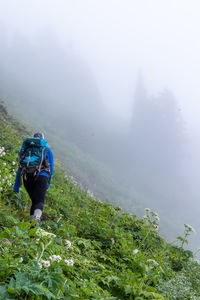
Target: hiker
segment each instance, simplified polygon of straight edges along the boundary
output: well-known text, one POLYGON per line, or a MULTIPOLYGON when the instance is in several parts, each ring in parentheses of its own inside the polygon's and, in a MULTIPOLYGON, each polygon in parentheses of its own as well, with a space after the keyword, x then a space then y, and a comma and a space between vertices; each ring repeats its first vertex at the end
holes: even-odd
POLYGON ((18 157, 18 165, 19 167, 16 176, 16 178, 13 191, 18 193, 21 185, 21 177, 23 177, 23 182, 26 190, 31 198, 32 204, 30 211, 31 222, 35 218, 39 224, 43 210, 45 199, 46 192, 50 185, 53 172, 53 156, 51 151, 49 147, 47 147, 47 143, 42 132, 35 133, 33 138, 29 138, 25 139, 19 152, 18 157))

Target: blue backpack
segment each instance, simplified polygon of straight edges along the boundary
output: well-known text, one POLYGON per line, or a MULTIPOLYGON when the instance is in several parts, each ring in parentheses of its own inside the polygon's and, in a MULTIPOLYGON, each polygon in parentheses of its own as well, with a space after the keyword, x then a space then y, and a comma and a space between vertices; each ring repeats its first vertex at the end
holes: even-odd
POLYGON ((18 164, 20 171, 21 175, 25 175, 25 177, 27 173, 34 173, 34 175, 38 175, 37 174, 42 171, 46 171, 49 175, 50 171, 49 164, 46 157, 47 149, 47 144, 46 140, 38 138, 28 138, 23 141, 23 143, 21 149, 19 150, 18 157, 18 164))

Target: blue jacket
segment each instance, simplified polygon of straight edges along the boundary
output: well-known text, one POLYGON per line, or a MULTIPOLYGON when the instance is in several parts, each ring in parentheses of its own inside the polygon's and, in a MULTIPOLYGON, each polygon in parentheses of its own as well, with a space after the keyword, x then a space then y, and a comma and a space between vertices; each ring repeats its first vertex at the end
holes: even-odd
MULTIPOLYGON (((50 149, 50 148, 47 147, 47 154, 46 152, 48 163, 49 161, 50 169, 49 184, 48 183, 47 189, 49 188, 51 181, 51 176, 52 178, 54 164, 52 152, 50 149)), ((13 190, 15 191, 13 192, 19 192, 20 184, 20 175, 19 168, 16 175, 16 177, 15 182, 13 190)), ((39 176, 44 176, 48 177, 48 176, 47 172, 43 171, 39 173, 39 176)))

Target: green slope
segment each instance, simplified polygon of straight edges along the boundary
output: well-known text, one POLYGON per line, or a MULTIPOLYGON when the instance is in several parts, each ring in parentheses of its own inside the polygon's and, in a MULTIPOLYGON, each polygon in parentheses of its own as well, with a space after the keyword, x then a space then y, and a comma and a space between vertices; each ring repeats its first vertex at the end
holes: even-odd
POLYGON ((90 197, 71 182, 69 177, 57 163, 50 188, 47 195, 43 217, 43 221, 39 227, 33 227, 29 222, 29 212, 30 202, 23 187, 19 194, 14 194, 12 190, 15 176, 17 151, 24 137, 29 134, 20 123, 9 116, 4 107, 0 104, 0 218, 0 299, 139 299, 200 299, 200 266, 194 259, 193 253, 182 248, 192 230, 189 226, 185 226, 185 235, 178 239, 180 246, 169 245, 159 235, 157 231, 159 217, 150 210, 146 210, 146 215, 141 220, 132 214, 124 213, 120 208, 107 203, 101 203, 90 197))
POLYGON ((104 201, 108 199, 112 203, 121 206, 128 211, 137 211, 138 214, 142 214, 145 204, 145 199, 137 192, 133 186, 128 188, 124 186, 119 178, 118 174, 105 164, 97 160, 91 155, 87 154, 82 151, 73 143, 66 139, 65 128, 56 130, 56 124, 52 124, 51 119, 44 115, 39 115, 37 110, 32 108, 21 100, 17 99, 13 94, 10 98, 6 99, 6 104, 10 112, 19 119, 22 119, 26 127, 31 128, 32 133, 39 128, 39 130, 43 131, 48 138, 48 142, 53 150, 54 154, 62 163, 65 169, 85 190, 89 189, 95 196, 95 197, 104 201))

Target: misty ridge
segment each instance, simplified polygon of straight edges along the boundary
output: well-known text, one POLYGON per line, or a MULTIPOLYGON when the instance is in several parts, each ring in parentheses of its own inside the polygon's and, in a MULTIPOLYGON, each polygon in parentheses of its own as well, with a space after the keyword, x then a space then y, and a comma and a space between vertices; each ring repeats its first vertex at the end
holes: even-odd
MULTIPOLYGON (((60 137, 61 140, 68 140, 84 153, 107 166, 114 174, 118 188, 123 190, 125 200, 121 205, 126 209, 133 209, 136 193, 143 199, 142 206, 147 206, 165 213, 169 212, 175 216, 178 211, 182 217, 187 219, 191 217, 187 210, 190 205, 188 199, 195 202, 195 191, 191 197, 192 185, 193 181, 188 174, 190 169, 187 130, 175 97, 169 89, 163 89, 159 95, 149 96, 145 86, 145 76, 139 72, 137 82, 133 83, 133 101, 131 117, 125 121, 117 117, 110 116, 103 103, 101 94, 92 71, 86 62, 79 56, 74 54, 71 48, 64 51, 54 36, 47 32, 38 36, 35 40, 31 42, 19 35, 8 42, 1 33, 0 80, 0 94, 2 99, 9 102, 18 109, 26 120, 33 120, 37 123, 45 124, 43 128, 55 137, 60 137), (130 200, 126 202, 126 197, 130 200)), ((92 172, 90 179, 94 186, 98 185, 92 172)))

